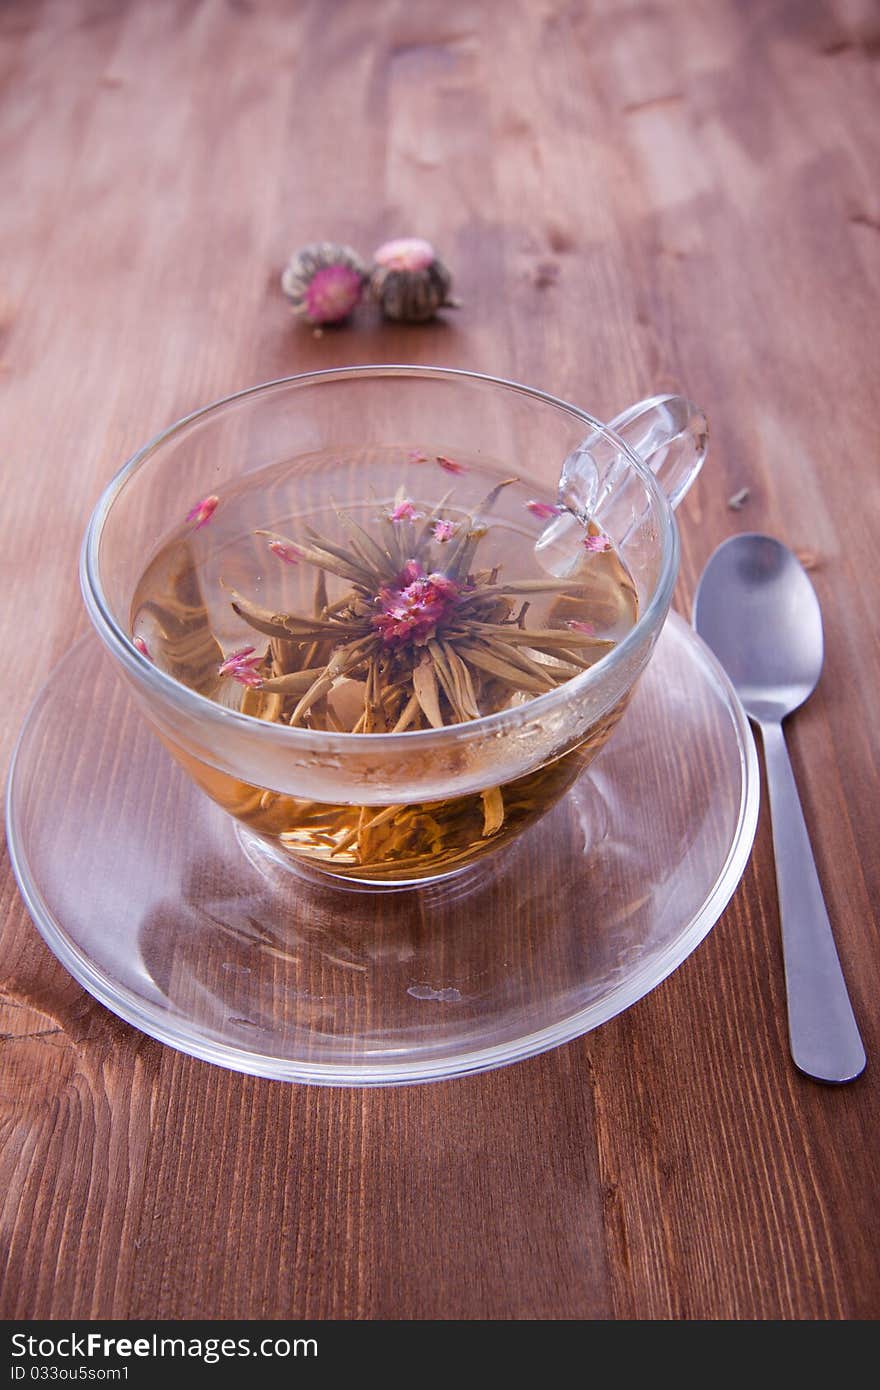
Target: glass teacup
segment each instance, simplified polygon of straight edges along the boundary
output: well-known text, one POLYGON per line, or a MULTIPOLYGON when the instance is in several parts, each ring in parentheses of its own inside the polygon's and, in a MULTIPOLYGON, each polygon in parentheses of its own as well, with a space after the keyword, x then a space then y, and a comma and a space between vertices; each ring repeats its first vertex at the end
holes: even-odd
MULTIPOLYGON (((451 369, 379 365, 313 373, 262 385, 215 403, 172 426, 137 453, 112 480, 96 506, 83 545, 81 577, 88 613, 156 735, 201 788, 237 820, 241 845, 254 861, 285 865, 345 886, 409 888, 460 873, 511 841, 557 802, 612 735, 666 618, 678 569, 678 537, 673 512, 706 456, 706 419, 681 396, 656 397, 637 404, 607 427, 573 406, 518 384, 451 369), (279 537, 305 517, 338 504, 385 507, 387 520, 410 522, 422 493, 432 486, 455 517, 477 513, 484 474, 501 479, 491 503, 542 579, 524 583, 568 596, 585 557, 618 565, 633 600, 632 622, 587 665, 546 690, 540 682, 496 711, 427 727, 407 727, 404 715, 359 733, 340 726, 331 709, 325 727, 303 727, 288 703, 281 723, 245 688, 232 703, 218 673, 233 672, 246 687, 275 690, 256 674, 259 653, 235 625, 248 601, 234 598, 247 580, 265 590, 249 616, 278 649, 288 638, 277 626, 287 586, 300 582, 302 548, 279 537), (175 594, 171 609, 156 603, 144 577, 159 573, 175 594), (388 460, 398 459, 405 487, 388 496, 388 460), (158 660, 152 633, 166 641, 171 658, 158 660), (137 630, 143 612, 155 627, 137 630)), ((444 580, 434 545, 431 576, 410 556, 394 585, 444 580)), ((566 669, 563 661, 521 645, 515 649, 520 668, 566 669)), ((366 540, 359 555, 339 553, 340 572, 362 577, 366 540)), ((388 602, 374 621, 387 636, 400 609, 388 602)), ((482 574, 492 590, 503 587, 503 562, 482 574)), ((457 576, 456 594, 473 591, 471 572, 457 576)), ((591 624, 569 621, 581 641, 591 624)))

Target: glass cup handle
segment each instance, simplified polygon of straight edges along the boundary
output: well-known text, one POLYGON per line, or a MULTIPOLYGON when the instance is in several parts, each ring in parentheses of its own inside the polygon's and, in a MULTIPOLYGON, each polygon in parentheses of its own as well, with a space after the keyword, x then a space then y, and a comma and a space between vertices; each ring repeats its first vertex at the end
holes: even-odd
POLYGON ((677 507, 698 475, 708 452, 708 422, 703 411, 683 396, 670 394, 654 396, 638 402, 612 420, 609 426, 655 473, 673 508, 677 507))
POLYGON ((620 547, 641 523, 647 503, 643 485, 635 476, 629 456, 620 449, 620 440, 654 472, 673 509, 679 504, 700 471, 708 451, 708 424, 704 412, 687 399, 670 393, 642 400, 621 413, 607 427, 595 431, 566 457, 560 473, 557 502, 563 512, 546 526, 535 546, 535 554, 547 572, 559 576, 569 572, 577 554, 584 524, 592 521, 613 537, 620 547))
MULTIPOLYGON (((638 402, 616 417, 607 427, 650 467, 657 477, 673 508, 680 502, 698 474, 707 454, 708 426, 705 414, 689 400, 677 395, 657 395, 638 402)), ((559 504, 582 521, 593 518, 601 521, 601 514, 621 503, 629 475, 629 461, 606 430, 597 430, 566 458, 560 474, 558 498, 559 504)))

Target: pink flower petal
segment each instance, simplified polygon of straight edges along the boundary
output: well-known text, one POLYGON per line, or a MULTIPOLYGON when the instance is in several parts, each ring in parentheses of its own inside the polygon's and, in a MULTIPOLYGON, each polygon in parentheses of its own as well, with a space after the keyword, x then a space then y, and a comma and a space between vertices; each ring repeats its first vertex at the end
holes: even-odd
POLYGON ((186 522, 195 522, 195 529, 199 529, 210 521, 219 503, 219 498, 215 495, 210 495, 200 500, 186 515, 186 522))
POLYGON ((419 560, 411 559, 405 565, 397 581, 399 587, 405 587, 413 583, 417 580, 425 577, 425 572, 419 560))
POLYGON ((440 543, 445 543, 452 539, 457 529, 457 524, 449 520, 439 519, 434 525, 432 533, 435 540, 440 543))
POLYGON ((263 684, 262 679, 256 671, 246 666, 242 666, 229 673, 233 679, 245 686, 251 688, 259 688, 263 684))
POLYGON ((567 622, 566 626, 573 631, 591 636, 595 635, 595 625, 587 621, 572 620, 567 622))
POLYGON ((530 500, 525 503, 528 510, 539 519, 546 520, 556 517, 562 514, 562 509, 551 504, 535 500, 530 500))
POLYGON ((434 247, 427 241, 421 238, 398 238, 385 243, 374 252, 374 261, 378 265, 391 270, 416 271, 426 269, 435 259, 434 247))
POLYGON ((404 499, 396 505, 390 514, 390 521, 395 522, 406 520, 413 521, 419 519, 422 514, 416 510, 413 503, 408 499, 404 499))
POLYGON ((152 661, 152 657, 148 647, 144 639, 139 636, 133 637, 133 644, 138 651, 142 655, 148 660, 152 661))
POLYGON ((378 596, 380 610, 371 621, 386 645, 395 646, 410 641, 421 646, 433 636, 439 623, 449 618, 456 607, 460 591, 457 585, 442 573, 424 574, 418 562, 410 561, 398 577, 394 588, 382 588, 378 596))
POLYGON ((436 455, 436 462, 447 472, 458 475, 463 473, 467 470, 464 465, 444 455, 436 455))
POLYGON ((240 649, 230 655, 218 668, 221 675, 227 676, 250 688, 259 688, 263 682, 257 668, 260 664, 261 658, 255 651, 254 646, 248 646, 240 649))
POLYGON ((317 324, 338 322, 348 316, 361 298, 363 286, 363 278, 353 267, 342 264, 334 264, 319 269, 311 279, 306 290, 306 314, 310 322, 317 324))
POLYGON ((255 650, 254 646, 246 646, 230 654, 219 667, 219 673, 224 674, 231 674, 244 663, 258 661, 258 657, 254 656, 255 650))
POLYGON ((612 544, 609 538, 605 535, 604 534, 586 536, 583 542, 584 547, 588 552, 603 553, 612 550, 612 544))
POLYGON ((286 564, 294 565, 298 563, 302 553, 295 546, 286 544, 279 540, 272 540, 269 545, 269 550, 286 564))

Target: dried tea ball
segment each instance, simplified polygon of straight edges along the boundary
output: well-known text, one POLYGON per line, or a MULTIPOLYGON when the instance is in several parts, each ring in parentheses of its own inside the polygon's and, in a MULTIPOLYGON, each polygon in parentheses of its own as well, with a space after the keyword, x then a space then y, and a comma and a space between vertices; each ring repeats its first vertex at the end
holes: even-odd
POLYGON ((282 289, 293 305, 294 312, 302 316, 310 323, 319 325, 339 322, 348 316, 360 300, 368 275, 365 265, 351 248, 330 242, 320 242, 306 245, 290 260, 281 277, 282 289))
POLYGON ((453 280, 448 269, 436 255, 432 244, 420 238, 401 238, 386 242, 375 251, 370 279, 370 291, 387 319, 420 323, 429 320, 441 307, 457 307, 457 302, 449 296, 453 280))

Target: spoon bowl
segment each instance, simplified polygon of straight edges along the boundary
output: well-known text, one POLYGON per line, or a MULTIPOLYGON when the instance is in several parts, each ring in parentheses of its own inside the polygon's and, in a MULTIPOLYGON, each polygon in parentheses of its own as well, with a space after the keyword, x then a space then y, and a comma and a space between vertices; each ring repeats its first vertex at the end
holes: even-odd
POLYGON ((750 718, 780 720, 804 703, 817 686, 824 656, 822 616, 815 590, 795 555, 774 537, 749 532, 732 538, 716 549, 700 581, 695 602, 695 625, 727 670, 750 718))

